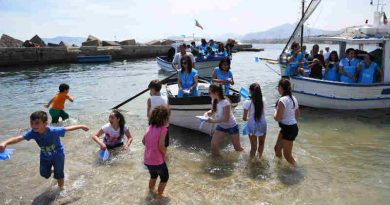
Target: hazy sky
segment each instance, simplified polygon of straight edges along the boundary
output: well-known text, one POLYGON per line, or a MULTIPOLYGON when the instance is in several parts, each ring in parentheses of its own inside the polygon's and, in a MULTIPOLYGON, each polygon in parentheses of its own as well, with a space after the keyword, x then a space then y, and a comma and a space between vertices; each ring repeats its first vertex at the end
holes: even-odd
MULTIPOLYGON (((175 35, 182 35, 211 36, 227 33, 244 34, 250 32, 262 31, 286 23, 292 23, 298 20, 301 0, 159 0, 26 0, 0 0, 0 34, 5 33, 23 40, 28 39, 37 34, 42 37, 69 36, 79 36, 83 37, 92 34, 102 39, 113 40, 121 40, 133 37, 140 41, 144 41, 152 39, 175 35), (204 27, 203 31, 194 27, 194 18, 204 27)), ((322 0, 320 5, 307 23, 312 27, 331 30, 337 30, 349 26, 363 24, 366 18, 372 22, 373 11, 377 8, 369 5, 370 0, 322 0)), ((390 1, 384 10, 389 12, 390 1)))

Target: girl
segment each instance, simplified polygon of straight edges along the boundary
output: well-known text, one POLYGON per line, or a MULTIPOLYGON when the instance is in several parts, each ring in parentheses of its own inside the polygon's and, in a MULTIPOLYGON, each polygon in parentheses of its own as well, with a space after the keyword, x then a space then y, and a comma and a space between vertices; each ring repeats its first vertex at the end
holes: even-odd
POLYGON ((267 125, 265 118, 264 111, 264 103, 261 88, 258 83, 252 83, 249 88, 251 96, 251 100, 247 100, 243 105, 244 111, 243 117, 243 121, 248 121, 248 126, 247 126, 251 147, 250 155, 252 159, 256 154, 256 150, 258 150, 258 157, 261 158, 263 151, 264 147, 264 143, 266 135, 267 125), (249 120, 248 117, 248 112, 249 114, 249 120), (256 144, 258 140, 258 145, 256 144))
POLYGON ((296 119, 300 114, 298 102, 294 96, 292 96, 291 88, 291 84, 289 80, 285 79, 280 79, 278 86, 278 91, 281 96, 276 104, 276 109, 274 115, 274 119, 278 122, 281 129, 275 146, 275 154, 278 158, 282 158, 282 151, 284 157, 290 164, 295 165, 295 160, 292 155, 293 142, 298 134, 298 128, 296 119))
POLYGON ((232 143, 236 151, 242 151, 243 149, 240 144, 239 132, 239 128, 236 122, 236 120, 232 112, 231 107, 230 101, 224 97, 222 87, 217 85, 212 84, 214 85, 210 85, 209 90, 210 97, 212 98, 212 109, 204 114, 210 118, 213 114, 216 114, 215 118, 206 121, 210 123, 217 123, 216 129, 212 137, 211 146, 211 151, 214 156, 220 156, 219 146, 222 140, 226 133, 232 136, 232 143))
POLYGON ((178 97, 191 96, 198 96, 198 91, 197 87, 198 83, 198 74, 196 69, 193 69, 193 64, 191 59, 192 58, 186 55, 181 58, 181 68, 178 72, 178 87, 179 85, 178 97))
POLYGON ((224 91, 225 95, 229 95, 229 91, 230 85, 234 85, 234 81, 232 73, 230 70, 230 68, 231 62, 229 58, 223 58, 219 63, 219 67, 215 68, 212 74, 212 82, 215 83, 219 83, 224 85, 224 91))
POLYGON ((110 112, 109 119, 109 123, 108 123, 101 127, 101 128, 92 138, 100 147, 101 150, 112 149, 123 146, 123 149, 126 150, 128 149, 133 140, 128 128, 125 124, 125 120, 123 115, 118 111, 117 110, 113 110, 111 114, 110 112), (127 138, 127 142, 125 146, 122 139, 124 134, 127 138), (99 138, 102 134, 105 134, 104 138, 102 143, 99 138))
POLYGON ((149 120, 149 126, 147 129, 142 141, 145 147, 144 156, 144 163, 147 167, 150 173, 149 190, 152 194, 154 192, 156 181, 158 176, 160 176, 160 182, 158 186, 158 197, 162 197, 166 185, 169 178, 169 174, 168 169, 165 162, 165 157, 167 149, 165 146, 165 140, 167 133, 167 125, 169 122, 170 111, 165 105, 154 107, 149 120))
POLYGON ((226 51, 223 43, 219 43, 218 46, 217 55, 219 56, 226 57, 224 58, 228 57, 228 55, 227 51, 226 51))
POLYGON ((333 81, 339 81, 339 76, 338 72, 339 66, 339 59, 338 55, 336 51, 332 51, 329 55, 329 57, 327 61, 327 66, 326 64, 325 71, 324 80, 333 81))
POLYGON ((382 74, 377 63, 373 62, 373 56, 369 54, 368 54, 364 56, 364 61, 361 62, 358 68, 358 71, 357 71, 359 74, 358 83, 369 84, 374 83, 375 79, 375 74, 376 74, 380 76, 380 82, 382 82, 382 74))

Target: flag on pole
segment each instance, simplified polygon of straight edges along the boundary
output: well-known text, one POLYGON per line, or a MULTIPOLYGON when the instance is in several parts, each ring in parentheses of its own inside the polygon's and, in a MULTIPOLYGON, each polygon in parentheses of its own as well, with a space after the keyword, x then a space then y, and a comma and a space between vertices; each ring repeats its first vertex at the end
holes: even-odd
POLYGON ((201 28, 203 31, 203 28, 195 18, 195 26, 201 28))
POLYGON ((384 17, 383 15, 383 22, 385 25, 388 24, 388 20, 386 15, 387 14, 383 13, 384 17))

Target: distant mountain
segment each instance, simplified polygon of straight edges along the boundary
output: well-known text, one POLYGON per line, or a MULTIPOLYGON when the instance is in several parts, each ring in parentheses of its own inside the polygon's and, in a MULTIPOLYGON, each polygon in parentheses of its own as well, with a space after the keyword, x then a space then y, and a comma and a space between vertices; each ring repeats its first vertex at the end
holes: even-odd
POLYGON ((67 44, 71 45, 73 44, 81 46, 80 45, 87 39, 84 37, 74 37, 60 36, 56 36, 58 37, 50 38, 41 38, 47 43, 51 43, 58 44, 62 41, 67 44))
MULTIPOLYGON (((287 23, 270 29, 262 32, 259 32, 249 33, 243 36, 240 40, 246 41, 255 40, 276 39, 285 39, 290 37, 296 26, 296 24, 291 24, 287 23)), ((340 31, 331 31, 313 28, 307 27, 305 27, 304 32, 304 36, 308 36, 327 35, 340 33, 340 31)))

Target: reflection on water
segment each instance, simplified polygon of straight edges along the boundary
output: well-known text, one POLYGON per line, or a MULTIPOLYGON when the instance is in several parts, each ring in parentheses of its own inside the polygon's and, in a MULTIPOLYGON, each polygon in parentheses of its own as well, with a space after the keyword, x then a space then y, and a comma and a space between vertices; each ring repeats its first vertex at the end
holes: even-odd
MULTIPOLYGON (((147 125, 146 112, 146 102, 148 95, 142 95, 121 108, 134 139, 129 152, 118 151, 106 162, 99 161, 97 155, 98 146, 90 138, 99 128, 107 122, 110 108, 144 89, 152 79, 167 77, 169 73, 159 72, 154 59, 147 59, 106 64, 76 64, 24 67, 17 69, 3 69, 0 73, 0 114, 0 140, 22 133, 29 128, 28 116, 32 112, 39 109, 53 96, 61 82, 70 84, 70 93, 75 99, 74 103, 67 102, 65 107, 72 118, 62 125, 84 123, 91 127, 87 133, 77 131, 68 134, 62 139, 65 149, 66 158, 65 173, 65 191, 57 192, 55 179, 46 180, 39 176, 39 149, 34 142, 23 142, 13 146, 16 150, 10 161, 0 162, 0 204, 215 204, 385 204, 390 198, 390 128, 390 110, 356 111, 339 111, 302 108, 302 116, 299 120, 300 133, 294 145, 293 151, 298 163, 298 168, 291 168, 286 163, 275 158, 273 149, 279 129, 272 116, 277 95, 275 87, 278 81, 278 76, 261 63, 256 63, 253 58, 260 53, 241 52, 234 55, 232 69, 236 83, 235 88, 246 87, 255 80, 261 84, 266 103, 266 118, 268 122, 268 128, 263 157, 261 160, 249 158, 250 142, 245 135, 241 139, 245 152, 236 153, 227 137, 221 145, 222 158, 212 158, 210 152, 210 136, 173 126, 170 127, 171 143, 168 149, 167 163, 170 171, 170 176, 165 199, 157 200, 150 196, 147 189, 149 174, 143 163, 143 146, 141 141, 147 125)), ((266 50, 261 56, 275 58, 283 45, 267 45, 266 50)), ((236 119, 241 123, 242 109, 240 104, 235 111, 236 119)))

